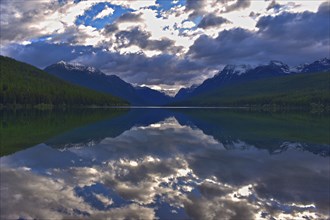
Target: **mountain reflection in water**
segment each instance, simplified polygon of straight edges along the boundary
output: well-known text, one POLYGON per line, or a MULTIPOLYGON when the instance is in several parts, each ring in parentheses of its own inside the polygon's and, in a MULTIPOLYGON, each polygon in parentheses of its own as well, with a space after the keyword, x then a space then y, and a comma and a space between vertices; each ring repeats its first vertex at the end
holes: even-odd
POLYGON ((59 134, 38 145, 1 158, 1 219, 35 218, 48 219, 74 218, 111 219, 232 219, 303 219, 329 219, 329 180, 329 152, 328 131, 317 131, 318 127, 323 129, 324 124, 298 116, 289 116, 290 120, 283 120, 287 115, 259 115, 252 113, 223 112, 218 110, 201 111, 195 110, 171 112, 156 110, 134 110, 117 117, 100 121, 59 134), (304 134, 309 130, 309 135, 304 134))

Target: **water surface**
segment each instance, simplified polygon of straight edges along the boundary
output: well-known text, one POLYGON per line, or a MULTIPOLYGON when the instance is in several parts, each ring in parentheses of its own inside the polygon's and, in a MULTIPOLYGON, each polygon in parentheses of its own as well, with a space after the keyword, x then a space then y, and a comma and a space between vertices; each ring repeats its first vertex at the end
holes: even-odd
POLYGON ((119 219, 260 219, 327 219, 330 215, 329 210, 330 156, 329 117, 322 115, 312 115, 300 113, 254 113, 243 111, 212 109, 135 109, 131 110, 94 110, 59 112, 10 112, 2 113, 2 156, 0 160, 1 170, 1 219, 60 219, 64 218, 119 219), (18 150, 14 153, 10 148, 18 150))

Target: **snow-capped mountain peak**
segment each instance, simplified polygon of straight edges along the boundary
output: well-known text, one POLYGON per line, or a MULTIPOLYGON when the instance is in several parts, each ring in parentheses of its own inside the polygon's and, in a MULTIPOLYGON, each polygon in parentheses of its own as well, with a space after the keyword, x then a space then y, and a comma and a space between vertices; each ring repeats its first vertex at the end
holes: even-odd
POLYGON ((63 60, 60 61, 56 63, 56 65, 60 65, 65 66, 69 63, 63 60))
POLYGON ((325 58, 320 59, 315 61, 311 63, 307 63, 293 67, 291 69, 292 72, 297 73, 302 73, 315 72, 319 72, 330 71, 330 59, 325 57, 325 58))
POLYGON ((225 67, 222 72, 226 74, 230 74, 241 75, 245 73, 249 70, 253 68, 249 65, 229 65, 225 66, 225 67))
POLYGON ((294 73, 298 73, 302 72, 303 68, 307 65, 309 64, 301 64, 301 65, 290 67, 290 72, 294 73))
POLYGON ((325 57, 325 58, 320 59, 314 62, 315 63, 317 63, 321 65, 328 66, 330 67, 330 59, 329 59, 325 57))
POLYGON ((86 66, 77 62, 66 62, 62 60, 56 63, 56 65, 58 65, 62 66, 66 69, 68 70, 85 71, 89 73, 95 73, 99 74, 102 73, 101 71, 94 67, 90 66, 86 66))
POLYGON ((317 60, 311 63, 302 65, 300 68, 300 72, 304 73, 311 72, 320 72, 329 71, 330 69, 330 59, 326 58, 322 58, 322 59, 317 60))
POLYGON ((280 61, 274 60, 273 60, 267 65, 275 67, 280 69, 283 73, 288 74, 292 72, 290 69, 290 67, 286 64, 280 61))

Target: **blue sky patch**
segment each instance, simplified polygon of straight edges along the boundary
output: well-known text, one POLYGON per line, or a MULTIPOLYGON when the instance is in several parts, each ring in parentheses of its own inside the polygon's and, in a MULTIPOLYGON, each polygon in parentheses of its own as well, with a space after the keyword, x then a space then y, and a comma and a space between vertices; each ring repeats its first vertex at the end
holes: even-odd
POLYGON ((168 10, 172 8, 173 6, 173 5, 172 1, 166 0, 168 1, 164 0, 166 1, 162 0, 158 0, 155 2, 159 5, 159 9, 164 10, 168 10))
POLYGON ((158 8, 157 6, 153 6, 149 8, 159 11, 158 12, 158 16, 156 17, 160 17, 160 12, 163 11, 167 11, 171 9, 172 7, 180 5, 185 5, 186 0, 179 0, 175 3, 173 3, 173 0, 157 0, 156 3, 158 4, 158 8))
POLYGON ((95 5, 90 9, 86 11, 84 15, 78 17, 76 20, 75 24, 78 25, 92 26, 98 29, 102 29, 105 25, 113 23, 115 20, 123 14, 133 11, 132 9, 123 8, 123 7, 115 5, 109 4, 111 3, 100 3, 96 5, 95 5), (106 6, 110 7, 114 9, 114 13, 112 15, 106 16, 100 19, 94 19, 101 11, 105 9, 106 6))

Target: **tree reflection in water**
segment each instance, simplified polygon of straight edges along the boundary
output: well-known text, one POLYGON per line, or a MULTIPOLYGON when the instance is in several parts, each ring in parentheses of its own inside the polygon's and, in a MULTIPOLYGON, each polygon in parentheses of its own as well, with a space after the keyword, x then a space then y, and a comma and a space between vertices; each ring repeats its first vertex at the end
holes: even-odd
POLYGON ((1 219, 32 218, 68 218, 77 217, 81 218, 142 219, 180 219, 184 218, 203 219, 248 219, 261 218, 292 219, 296 218, 329 219, 329 156, 324 149, 328 149, 329 145, 295 141, 283 139, 266 138, 260 142, 248 138, 244 141, 237 133, 229 136, 225 126, 221 127, 203 122, 175 113, 149 123, 136 123, 122 132, 95 139, 88 137, 88 129, 99 134, 109 134, 109 129, 119 128, 112 118, 105 127, 106 122, 101 122, 76 129, 53 138, 43 144, 1 158, 1 219), (307 151, 314 146, 322 153, 307 151), (266 146, 259 148, 262 144, 277 148, 271 151, 266 146))

